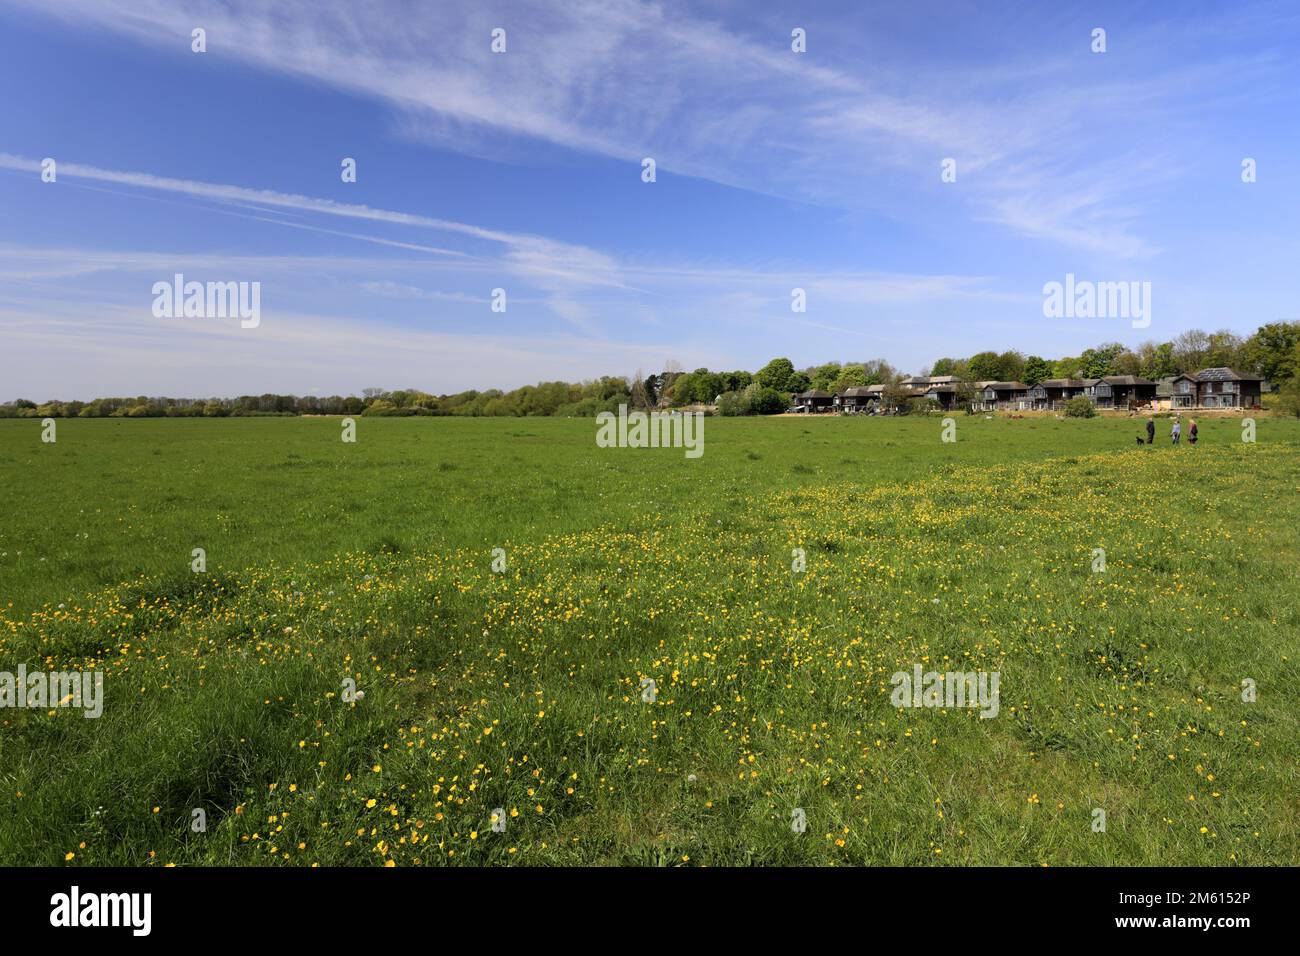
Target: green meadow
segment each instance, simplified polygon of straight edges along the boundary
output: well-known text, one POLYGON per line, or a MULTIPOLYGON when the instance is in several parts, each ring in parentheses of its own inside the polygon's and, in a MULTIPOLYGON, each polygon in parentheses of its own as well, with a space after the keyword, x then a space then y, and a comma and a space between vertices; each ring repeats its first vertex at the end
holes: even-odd
POLYGON ((1207 865, 1300 864, 1300 667, 1300 421, 1260 417, 1255 443, 1243 443, 1239 419, 1202 419, 1200 446, 1172 448, 1161 417, 1154 447, 1134 446, 1144 419, 957 416, 955 443, 942 442, 940 417, 706 419, 703 457, 688 460, 680 449, 597 448, 592 419, 356 418, 357 442, 343 443, 338 418, 60 419, 55 443, 42 443, 39 420, 0 420, 0 671, 99 671, 105 681, 102 717, 52 705, 0 709, 0 860, 8 864, 108 865, 808 864, 1207 865), (995 717, 966 706, 896 707, 892 675, 922 670, 998 673, 1001 699, 995 717))

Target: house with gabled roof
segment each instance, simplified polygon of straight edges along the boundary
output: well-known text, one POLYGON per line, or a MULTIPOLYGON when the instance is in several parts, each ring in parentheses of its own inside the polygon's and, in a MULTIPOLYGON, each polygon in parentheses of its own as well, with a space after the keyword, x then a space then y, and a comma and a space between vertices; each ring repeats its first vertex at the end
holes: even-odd
POLYGON ((949 375, 941 376, 915 376, 901 380, 901 385, 910 391, 920 394, 934 386, 955 385, 961 381, 957 377, 949 375))
POLYGON ((956 403, 958 388, 958 384, 954 383, 942 383, 932 384, 923 392, 923 397, 938 404, 942 410, 949 411, 953 409, 956 403))
POLYGON ((1028 386, 1020 382, 991 382, 977 383, 974 406, 978 410, 986 411, 999 410, 1024 410, 1029 409, 1028 386))
POLYGON ((796 412, 815 413, 829 412, 833 410, 834 398, 830 393, 815 389, 811 389, 794 396, 794 404, 792 410, 796 412))
POLYGON ((869 411, 878 406, 884 389, 884 385, 871 385, 869 386, 850 386, 837 393, 833 398, 833 409, 838 412, 853 414, 869 411))
POLYGON ((1173 410, 1195 408, 1198 402, 1199 386, 1195 375, 1179 374, 1159 380, 1157 395, 1158 404, 1173 410))
POLYGON ((1085 380, 1085 395, 1091 399, 1098 408, 1135 408, 1155 403, 1157 383, 1138 376, 1118 375, 1085 380))
POLYGON ((1084 394, 1085 380, 1068 378, 1044 379, 1028 389, 1027 396, 1033 409, 1042 410, 1056 410, 1061 408, 1071 399, 1084 394))
POLYGON ((1254 374, 1245 374, 1229 367, 1214 367, 1201 370, 1195 373, 1198 406, 1204 408, 1250 408, 1259 406, 1262 382, 1262 377, 1254 374))

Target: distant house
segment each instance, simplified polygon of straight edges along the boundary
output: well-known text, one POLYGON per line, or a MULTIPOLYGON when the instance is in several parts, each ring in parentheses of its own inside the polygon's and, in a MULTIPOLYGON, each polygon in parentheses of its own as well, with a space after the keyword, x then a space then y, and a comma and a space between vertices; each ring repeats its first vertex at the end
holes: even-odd
POLYGON ((1204 408, 1250 408, 1259 406, 1261 393, 1262 377, 1251 374, 1244 374, 1228 367, 1217 367, 1199 370, 1195 375, 1198 388, 1198 405, 1204 408))
POLYGON ((924 397, 937 403, 943 410, 948 411, 954 407, 957 395, 957 384, 932 384, 924 393, 924 397))
POLYGON ((1085 379, 1060 378, 1058 379, 1044 379, 1028 389, 1027 396, 1033 409, 1042 410, 1059 410, 1071 399, 1083 395, 1085 388, 1085 379))
POLYGON ((956 385, 960 380, 953 376, 947 375, 945 376, 915 376, 902 380, 900 384, 906 389, 917 394, 923 394, 934 386, 956 385))
POLYGON ((961 379, 950 375, 940 376, 914 376, 903 380, 899 383, 908 398, 923 398, 935 401, 943 410, 951 410, 955 405, 959 386, 966 384, 961 379))
POLYGON ((792 410, 796 412, 813 413, 821 413, 833 410, 834 398, 831 394, 820 390, 813 389, 795 395, 795 403, 792 410))
POLYGON ((1003 410, 1024 410, 1029 409, 1028 386, 1020 382, 978 382, 974 405, 976 409, 984 411, 1003 410))
POLYGON ((1156 407, 1175 411, 1202 408, 1245 408, 1258 407, 1260 396, 1264 389, 1264 383, 1261 376, 1243 373, 1228 367, 1216 367, 1189 374, 1186 373, 1162 378, 1157 385, 1156 407))
POLYGON ((844 389, 833 397, 833 409, 838 412, 853 414, 869 411, 879 404, 884 385, 874 385, 872 386, 852 386, 844 389))
POLYGON ((1141 377, 1124 375, 1084 380, 1084 394, 1091 399, 1098 408, 1134 408, 1154 403, 1156 397, 1157 383, 1141 377))
POLYGON ((1168 403, 1166 407, 1173 409, 1192 408, 1196 406, 1199 392, 1197 379, 1194 375, 1180 374, 1161 380, 1158 386, 1158 390, 1167 383, 1168 393, 1168 403))

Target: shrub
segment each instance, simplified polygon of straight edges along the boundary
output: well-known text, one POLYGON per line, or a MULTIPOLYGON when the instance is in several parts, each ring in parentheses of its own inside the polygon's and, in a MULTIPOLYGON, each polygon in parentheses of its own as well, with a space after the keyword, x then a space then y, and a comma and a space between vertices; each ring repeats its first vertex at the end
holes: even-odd
POLYGON ((1300 376, 1297 376, 1281 389, 1277 397, 1277 407, 1284 413, 1300 417, 1300 376))
POLYGON ((940 404, 934 399, 926 397, 916 397, 907 399, 905 406, 908 413, 921 414, 929 414, 932 412, 941 410, 940 404))
POLYGON ((1091 400, 1083 396, 1077 396, 1068 401, 1065 406, 1065 413, 1066 417, 1077 418, 1088 418, 1095 417, 1096 413, 1095 407, 1091 400))
POLYGON ((750 410, 749 402, 744 394, 734 391, 730 391, 721 395, 717 404, 718 414, 722 416, 739 416, 749 414, 750 410))
POLYGON ((766 387, 760 387, 750 396, 749 403, 751 412, 758 414, 778 414, 786 411, 789 404, 785 396, 774 388, 766 387))

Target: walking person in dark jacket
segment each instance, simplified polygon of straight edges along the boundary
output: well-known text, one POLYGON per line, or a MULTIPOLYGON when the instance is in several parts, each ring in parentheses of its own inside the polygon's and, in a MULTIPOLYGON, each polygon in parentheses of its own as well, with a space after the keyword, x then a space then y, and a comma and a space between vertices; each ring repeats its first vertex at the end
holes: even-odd
POLYGON ((1150 445, 1153 444, 1155 432, 1154 418, 1149 416, 1146 426, 1146 432, 1147 436, 1146 440, 1146 444, 1150 445))
POLYGON ((1194 446, 1197 442, 1198 436, 1198 427, 1195 420, 1191 420, 1189 430, 1189 443, 1194 446))

